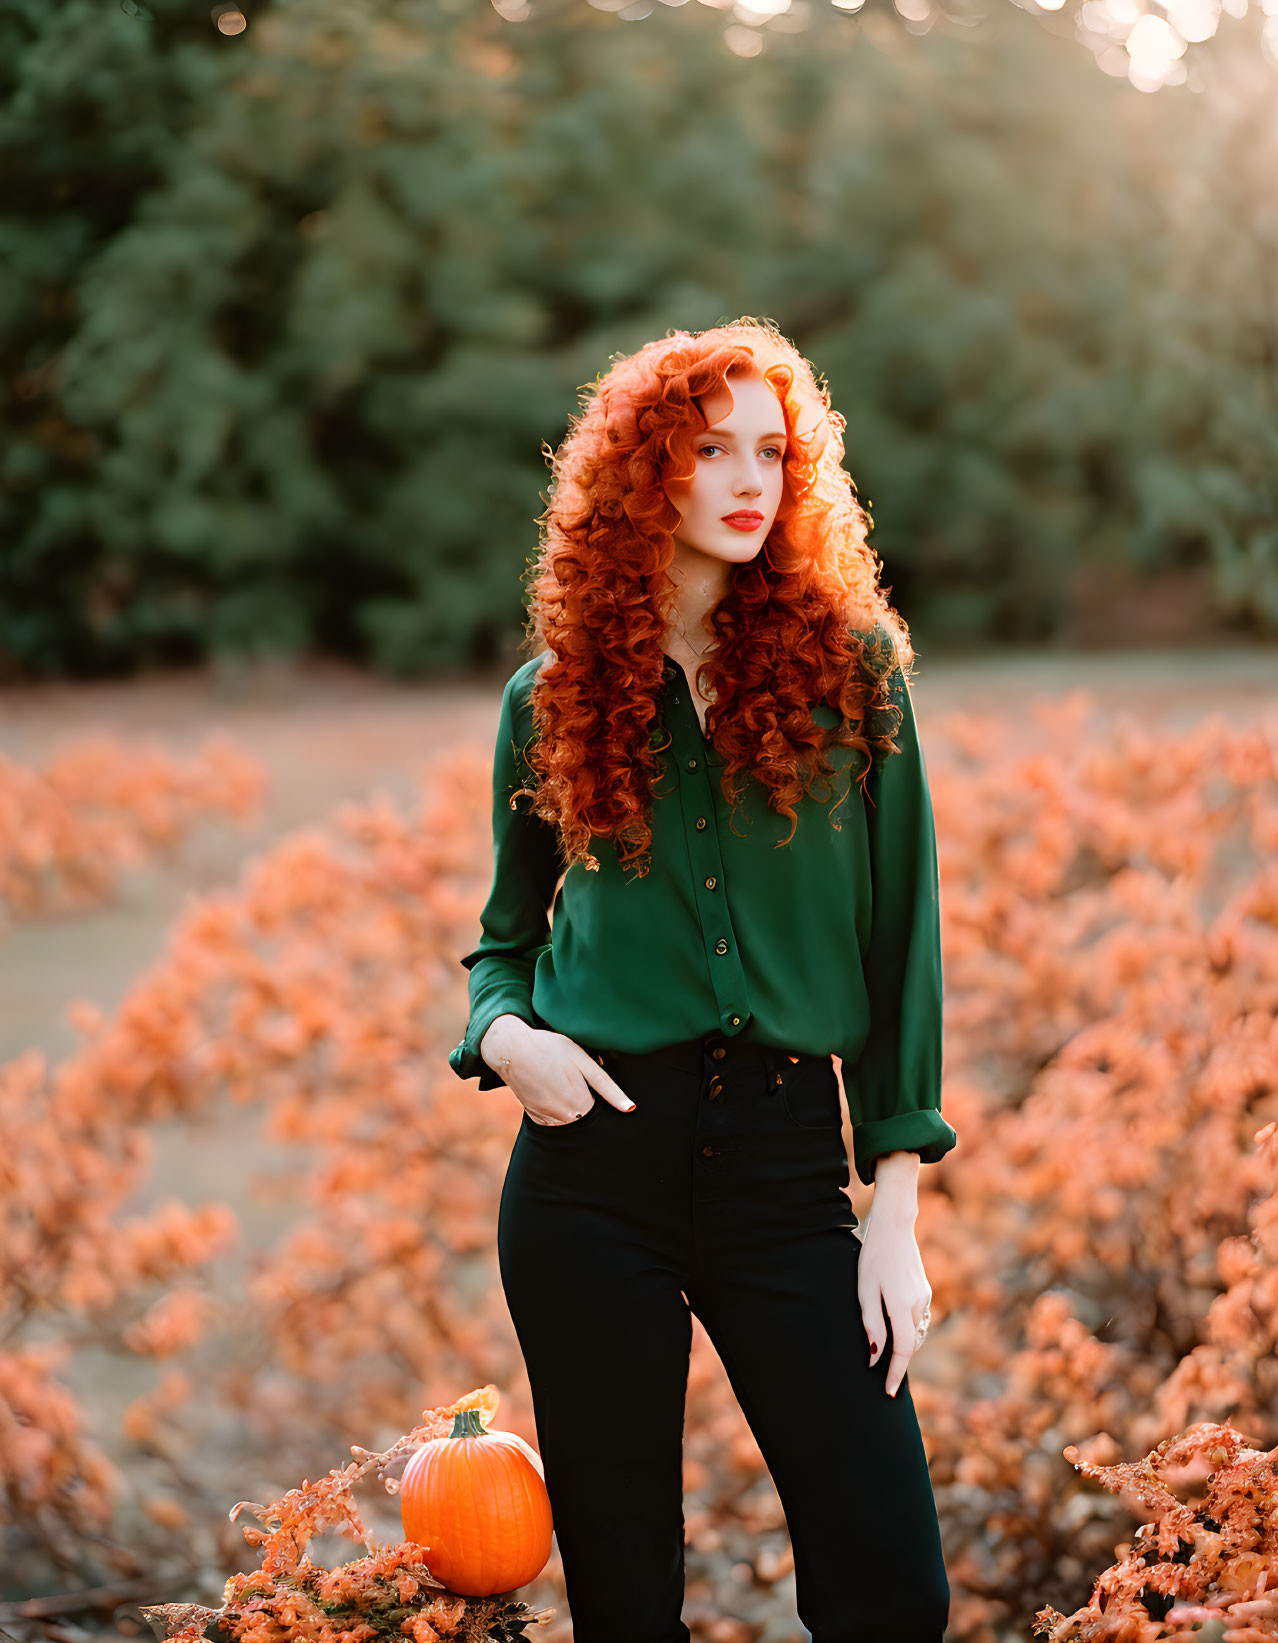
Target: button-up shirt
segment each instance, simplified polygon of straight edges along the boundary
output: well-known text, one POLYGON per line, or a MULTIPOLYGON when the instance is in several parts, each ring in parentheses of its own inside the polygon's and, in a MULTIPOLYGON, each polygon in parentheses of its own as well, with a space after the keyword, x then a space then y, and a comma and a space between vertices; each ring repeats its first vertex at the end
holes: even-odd
MULTIPOLYGON (((609 839, 591 838, 597 869, 578 861, 564 873, 558 828, 531 813, 529 796, 512 803, 514 791, 537 780, 525 757, 534 731, 530 693, 545 654, 520 666, 503 692, 493 772, 494 872, 478 945, 459 961, 469 972, 470 1019, 464 1037, 447 1058, 455 1073, 487 1090, 504 1081, 479 1055, 479 1045, 496 1016, 508 1012, 591 1046, 639 1053, 712 1033, 759 1044, 839 1057, 853 1128, 854 1167, 865 1184, 873 1182, 879 1156, 902 1149, 935 1163, 958 1139, 941 1113, 942 991, 937 855, 930 795, 909 686, 896 669, 891 698, 902 713, 880 721, 902 750, 874 756, 865 801, 854 782, 866 757, 859 749, 831 748, 829 787, 796 800, 797 824, 788 845, 789 820, 768 807, 766 786, 749 776, 735 818, 719 783, 725 762, 701 728, 685 670, 665 656, 662 719, 651 735, 663 768, 652 799, 650 871, 623 870, 609 839)), ((821 701, 810 708, 816 724, 837 727, 838 711, 821 701)))

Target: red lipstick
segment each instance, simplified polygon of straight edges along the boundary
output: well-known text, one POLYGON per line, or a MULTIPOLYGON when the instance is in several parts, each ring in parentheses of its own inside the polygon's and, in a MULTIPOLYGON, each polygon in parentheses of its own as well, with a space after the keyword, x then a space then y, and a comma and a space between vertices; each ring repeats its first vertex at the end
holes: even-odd
POLYGON ((746 531, 755 531, 763 521, 763 514, 755 510, 740 510, 723 517, 724 522, 739 530, 746 531))

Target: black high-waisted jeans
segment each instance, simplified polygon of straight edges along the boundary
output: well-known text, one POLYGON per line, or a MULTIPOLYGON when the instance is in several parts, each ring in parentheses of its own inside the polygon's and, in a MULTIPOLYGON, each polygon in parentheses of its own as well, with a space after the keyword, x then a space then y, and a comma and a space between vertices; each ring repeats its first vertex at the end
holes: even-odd
POLYGON ((837 1075, 830 1056, 798 1056, 712 1034, 639 1056, 583 1044, 637 1105, 629 1114, 598 1096, 583 1117, 566 1125, 539 1125, 524 1113, 502 1189, 498 1227, 500 1276, 527 1370, 576 1643, 685 1643, 682 1448, 692 1311, 713 1341, 778 1492, 793 1547, 797 1612, 815 1643, 941 1643, 950 1598, 928 1465, 906 1375, 894 1399, 884 1391, 892 1338, 873 1369, 857 1293, 858 1255, 837 1075))

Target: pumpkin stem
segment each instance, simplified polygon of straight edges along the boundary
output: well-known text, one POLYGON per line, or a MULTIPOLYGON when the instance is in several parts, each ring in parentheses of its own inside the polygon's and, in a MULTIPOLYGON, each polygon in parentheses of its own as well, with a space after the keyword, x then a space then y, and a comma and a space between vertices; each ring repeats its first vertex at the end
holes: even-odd
POLYGON ((474 1408, 455 1412, 454 1429, 448 1434, 452 1438, 475 1436, 486 1436, 487 1432, 481 1421, 481 1412, 474 1408))

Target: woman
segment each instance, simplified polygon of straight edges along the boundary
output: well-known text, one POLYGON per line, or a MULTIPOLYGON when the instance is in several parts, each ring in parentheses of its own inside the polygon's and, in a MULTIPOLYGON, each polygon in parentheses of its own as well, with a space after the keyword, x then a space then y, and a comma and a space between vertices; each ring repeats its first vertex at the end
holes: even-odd
POLYGON ((683 1639, 682 1437, 692 1311, 712 1338, 780 1494, 794 1551, 797 1611, 816 1643, 940 1643, 950 1604, 935 1504, 905 1368, 926 1330, 930 1292, 914 1236, 919 1163, 937 1161, 958 1139, 940 1112, 941 986, 937 869, 931 807, 905 671, 913 655, 881 588, 865 515, 841 466, 843 421, 806 361, 769 321, 744 320, 695 334, 677 332, 617 361, 589 390, 559 452, 531 589, 530 640, 541 644, 504 689, 494 768, 494 881, 469 969, 471 1021, 449 1064, 485 1089, 506 1083, 525 1108, 503 1187, 497 1230, 501 1279, 527 1368, 576 1643, 673 1643, 683 1639), (863 1229, 851 1212, 836 1055, 841 1058, 858 1176, 877 1190, 863 1229))

